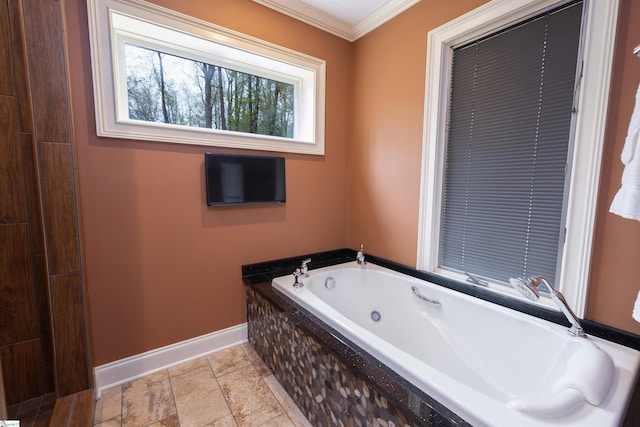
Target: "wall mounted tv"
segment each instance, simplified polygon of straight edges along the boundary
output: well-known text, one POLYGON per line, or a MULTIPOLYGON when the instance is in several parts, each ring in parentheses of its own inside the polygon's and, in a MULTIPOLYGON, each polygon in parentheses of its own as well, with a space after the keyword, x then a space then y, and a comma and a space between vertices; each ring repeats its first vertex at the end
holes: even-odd
POLYGON ((285 171, 285 158, 275 157, 205 153, 205 173, 207 206, 254 204, 286 203, 285 171))

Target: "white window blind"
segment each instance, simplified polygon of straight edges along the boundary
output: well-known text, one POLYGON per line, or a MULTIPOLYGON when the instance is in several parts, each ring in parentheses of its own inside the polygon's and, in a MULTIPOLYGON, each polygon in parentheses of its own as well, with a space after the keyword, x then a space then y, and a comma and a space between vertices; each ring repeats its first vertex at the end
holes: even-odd
POLYGON ((545 13, 512 27, 457 48, 453 50, 449 120, 446 154, 439 259, 440 268, 469 273, 498 282, 508 282, 508 278, 543 274, 553 281, 557 278, 559 261, 564 237, 564 204, 566 189, 568 154, 572 148, 572 111, 576 86, 576 74, 581 31, 582 1, 545 13))

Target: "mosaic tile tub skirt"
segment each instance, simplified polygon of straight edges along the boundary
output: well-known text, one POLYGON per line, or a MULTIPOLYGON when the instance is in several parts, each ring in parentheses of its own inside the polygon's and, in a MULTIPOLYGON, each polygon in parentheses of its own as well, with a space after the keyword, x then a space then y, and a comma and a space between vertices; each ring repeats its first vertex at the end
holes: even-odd
MULTIPOLYGON (((375 369, 369 373, 371 362, 353 356, 353 351, 345 347, 345 352, 350 353, 348 357, 338 354, 336 343, 328 345, 327 340, 338 340, 325 331, 306 315, 297 310, 286 311, 269 300, 280 299, 277 295, 268 299, 263 296, 264 292, 258 292, 255 285, 247 285, 247 313, 249 342, 285 389, 313 425, 322 426, 469 426, 462 419, 438 403, 412 392, 400 381, 391 374, 375 369), (371 382, 365 379, 374 377, 378 384, 382 382, 391 388, 391 393, 380 390, 371 382), (349 368, 357 365, 359 369, 349 368)), ((262 284, 268 287, 271 295, 270 284, 262 284)))

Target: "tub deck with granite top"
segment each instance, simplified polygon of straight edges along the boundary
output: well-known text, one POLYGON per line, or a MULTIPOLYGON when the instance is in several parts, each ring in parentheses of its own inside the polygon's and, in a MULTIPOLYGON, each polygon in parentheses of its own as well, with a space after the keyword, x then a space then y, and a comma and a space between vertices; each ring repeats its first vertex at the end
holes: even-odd
MULTIPOLYGON (((454 406, 455 412, 433 397, 436 393, 428 394, 333 327, 296 302, 274 289, 271 282, 275 278, 282 276, 292 285, 295 279, 291 274, 306 258, 311 258, 310 274, 327 267, 354 261, 356 253, 348 248, 247 265, 243 266, 243 279, 246 285, 248 298, 247 309, 250 342, 297 404, 315 425, 336 419, 349 420, 359 417, 357 423, 385 420, 399 424, 426 426, 468 426, 465 402, 459 402, 463 407, 459 410, 454 406), (369 389, 367 401, 362 398, 364 389, 369 389), (394 418, 399 411, 401 417, 394 418)), ((366 258, 369 262, 409 276, 421 282, 430 282, 437 290, 448 290, 513 311, 519 317, 524 315, 549 324, 560 332, 566 330, 566 319, 562 313, 497 295, 481 288, 461 284, 368 254, 366 258)), ((590 341, 596 342, 604 348, 620 346, 634 354, 640 350, 640 337, 592 321, 581 319, 590 341)), ((624 404, 618 403, 618 410, 612 410, 625 427, 637 425, 640 415, 634 408, 640 400, 640 391, 637 385, 629 408, 625 412, 624 404)), ((612 387, 619 387, 619 378, 624 378, 628 386, 636 380, 632 368, 623 375, 615 375, 612 387)), ((566 375, 559 384, 568 385, 566 375)), ((380 313, 383 319, 388 318, 384 311, 380 313)), ((357 297, 349 301, 362 302, 357 297)), ((492 419, 488 425, 496 425, 492 419)), ((374 311, 369 309, 368 316, 374 311)), ((609 401, 610 394, 604 400, 609 401)))
POLYGON ((510 425, 541 427, 549 425, 611 427, 620 425, 640 367, 640 352, 595 337, 581 338, 569 336, 565 327, 469 296, 371 263, 361 265, 351 262, 310 271, 302 286, 295 286, 290 275, 274 278, 272 283, 275 290, 383 363, 404 378, 475 426, 510 425))

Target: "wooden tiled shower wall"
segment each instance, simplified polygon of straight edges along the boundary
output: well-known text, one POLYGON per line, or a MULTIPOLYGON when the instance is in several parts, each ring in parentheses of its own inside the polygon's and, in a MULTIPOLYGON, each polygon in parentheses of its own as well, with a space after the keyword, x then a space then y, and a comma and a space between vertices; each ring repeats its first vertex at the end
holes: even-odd
POLYGON ((91 382, 85 304, 86 292, 82 275, 75 187, 75 181, 60 3, 55 0, 0 0, 0 354, 8 405, 53 391, 60 397, 90 388, 91 382))

